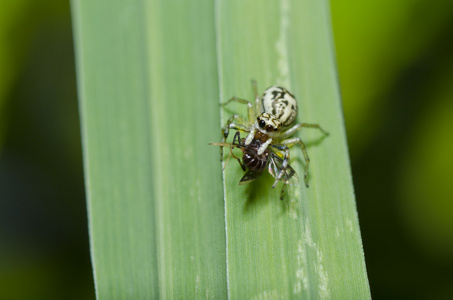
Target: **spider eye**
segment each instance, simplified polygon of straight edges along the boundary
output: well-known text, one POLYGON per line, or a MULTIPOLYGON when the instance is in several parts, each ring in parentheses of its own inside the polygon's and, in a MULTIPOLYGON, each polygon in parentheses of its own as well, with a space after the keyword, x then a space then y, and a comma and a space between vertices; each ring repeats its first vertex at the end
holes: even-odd
POLYGON ((271 125, 267 125, 266 127, 266 131, 269 132, 273 131, 274 129, 271 125))
POLYGON ((274 131, 278 131, 279 129, 280 128, 276 127, 275 126, 274 131))
POLYGON ((259 122, 258 123, 261 128, 264 128, 265 126, 265 121, 263 120, 259 120, 259 122))

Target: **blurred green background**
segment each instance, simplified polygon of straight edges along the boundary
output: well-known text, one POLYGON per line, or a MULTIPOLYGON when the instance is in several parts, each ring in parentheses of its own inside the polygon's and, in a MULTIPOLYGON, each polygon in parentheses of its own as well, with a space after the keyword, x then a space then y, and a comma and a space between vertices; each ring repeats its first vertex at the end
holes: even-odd
MULTIPOLYGON (((453 125, 453 1, 437 0, 428 2, 419 0, 380 1, 332 0, 333 33, 336 45, 338 65, 357 201, 357 205, 371 290, 374 299, 450 299, 453 295, 453 125)), ((94 299, 94 289, 90 261, 75 76, 74 57, 69 2, 52 0, 17 0, 2 2, 0 13, 0 287, 0 299, 94 299)))

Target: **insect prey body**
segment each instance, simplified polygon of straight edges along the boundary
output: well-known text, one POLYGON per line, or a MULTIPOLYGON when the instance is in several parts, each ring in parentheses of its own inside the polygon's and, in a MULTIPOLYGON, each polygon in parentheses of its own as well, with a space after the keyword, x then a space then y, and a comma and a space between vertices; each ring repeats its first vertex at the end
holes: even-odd
MULTIPOLYGON (((240 132, 237 130, 232 143, 211 143, 211 145, 217 145, 223 147, 230 147, 230 157, 233 156, 239 163, 243 171, 247 171, 246 172, 239 182, 239 185, 244 185, 258 178, 267 167, 270 174, 276 179, 282 170, 283 161, 280 157, 268 149, 265 150, 263 154, 258 154, 258 150, 261 145, 260 140, 254 139, 249 145, 245 145, 245 138, 240 138, 240 132), (233 149, 238 147, 242 152, 242 160, 233 154, 233 149)), ((284 171, 284 175, 278 180, 283 182, 283 187, 280 194, 280 199, 283 199, 284 191, 286 185, 296 185, 299 181, 299 177, 293 168, 288 165, 284 171)), ((225 164, 226 167, 229 158, 225 164)))

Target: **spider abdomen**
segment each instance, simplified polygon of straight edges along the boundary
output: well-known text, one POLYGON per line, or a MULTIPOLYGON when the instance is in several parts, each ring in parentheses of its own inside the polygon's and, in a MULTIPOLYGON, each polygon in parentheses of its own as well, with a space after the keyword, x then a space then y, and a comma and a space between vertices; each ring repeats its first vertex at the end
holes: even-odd
POLYGON ((283 126, 287 127, 291 125, 295 122, 297 115, 298 109, 297 102, 293 94, 286 89, 282 87, 272 86, 265 91, 262 97, 262 104, 264 111, 271 114, 280 120, 283 126))

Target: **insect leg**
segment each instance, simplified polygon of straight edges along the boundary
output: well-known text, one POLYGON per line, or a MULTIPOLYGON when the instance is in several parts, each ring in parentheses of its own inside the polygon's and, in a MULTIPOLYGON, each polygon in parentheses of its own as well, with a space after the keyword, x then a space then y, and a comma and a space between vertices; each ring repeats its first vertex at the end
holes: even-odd
POLYGON ((242 145, 241 142, 240 131, 236 131, 236 132, 234 136, 232 144, 236 146, 240 146, 242 145))
POLYGON ((233 153, 233 156, 239 163, 243 171, 246 171, 246 169, 245 165, 241 162, 240 158, 236 157, 233 153))
POLYGON ((282 144, 286 145, 289 147, 293 146, 294 145, 299 144, 303 153, 305 161, 304 181, 307 188, 308 186, 308 177, 307 177, 309 165, 310 163, 310 159, 306 150, 306 146, 305 145, 301 139, 297 137, 289 139, 287 139, 282 141, 282 144))
POLYGON ((233 152, 233 148, 235 147, 231 146, 230 147, 230 154, 224 165, 223 169, 224 171, 226 167, 230 158, 231 157, 235 158, 237 160, 241 167, 243 171, 246 171, 246 169, 245 165, 241 162, 240 158, 236 157, 233 152))
MULTIPOLYGON (((240 131, 236 131, 236 132, 233 139, 232 145, 238 147, 239 149, 241 145, 242 146, 241 142, 240 131)), ((246 169, 245 165, 241 162, 240 158, 236 157, 233 153, 233 147, 231 147, 230 150, 231 151, 230 155, 232 155, 239 163, 243 171, 246 171, 246 169)))

